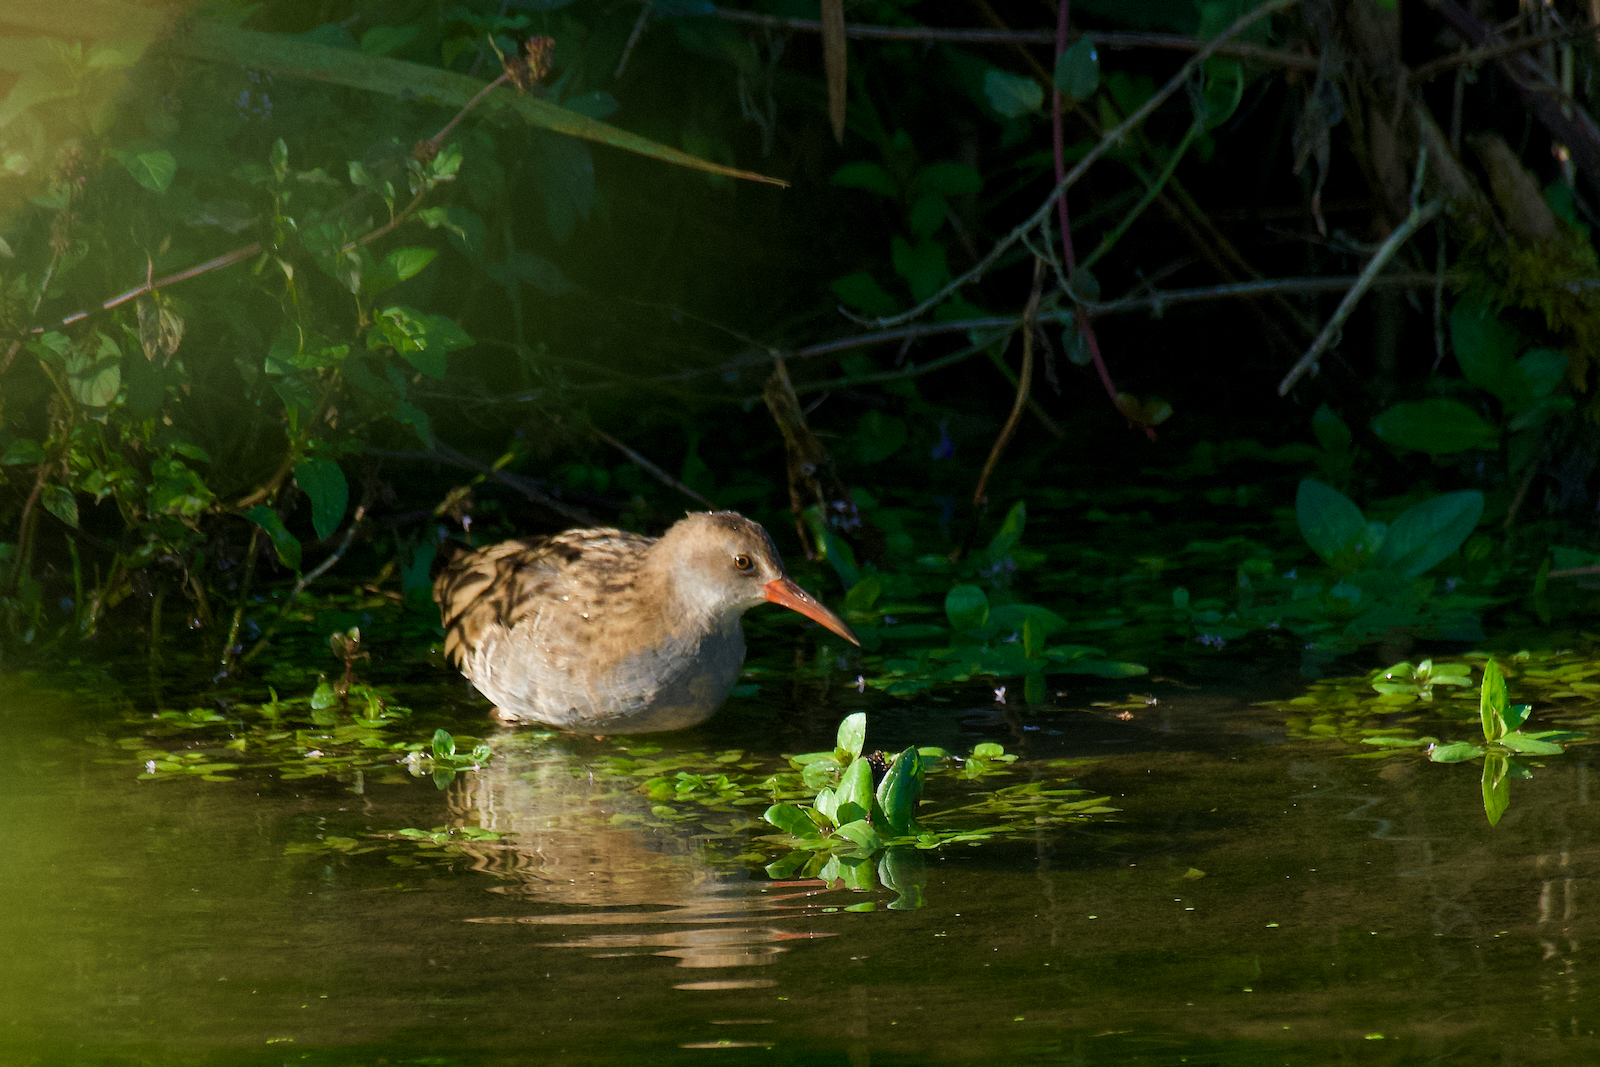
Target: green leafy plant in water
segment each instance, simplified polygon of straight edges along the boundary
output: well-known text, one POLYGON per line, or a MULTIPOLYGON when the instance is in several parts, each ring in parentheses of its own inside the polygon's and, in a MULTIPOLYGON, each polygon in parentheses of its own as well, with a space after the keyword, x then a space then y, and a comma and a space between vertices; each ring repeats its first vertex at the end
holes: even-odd
MULTIPOLYGON (((934 813, 919 812, 928 773, 959 761, 943 749, 910 747, 891 757, 877 753, 877 762, 887 763, 881 776, 874 784, 874 758, 864 755, 866 714, 856 712, 840 724, 835 750, 792 757, 808 787, 819 782, 809 803, 776 802, 764 812, 763 819, 780 832, 760 839, 791 851, 766 867, 771 878, 815 877, 861 891, 873 889, 873 878, 900 894, 890 909, 921 907, 921 882, 915 878, 915 853, 957 843, 980 842, 1012 831, 1021 808, 1033 816, 1028 825, 1112 812, 1104 797, 1083 799, 1084 790, 1045 788, 1042 782, 1004 789, 965 806, 934 813), (934 823, 969 820, 975 816, 995 821, 975 828, 940 828, 934 823)), ((976 745, 971 756, 959 763, 959 775, 972 780, 1000 772, 1017 758, 995 743, 976 745)))
POLYGON ((1564 751, 1564 744, 1586 739, 1582 732, 1551 730, 1529 733, 1522 730, 1533 705, 1510 703, 1506 681, 1496 661, 1491 656, 1484 665, 1479 704, 1479 720, 1484 740, 1482 745, 1468 741, 1443 742, 1433 737, 1416 738, 1383 736, 1365 738, 1365 743, 1395 748, 1426 747, 1429 760, 1438 763, 1457 763, 1484 757, 1482 784, 1484 808, 1490 825, 1497 824, 1509 804, 1509 779, 1531 777, 1531 770, 1516 760, 1516 756, 1558 755, 1564 751))
POLYGON ((235 704, 226 709, 196 708, 185 711, 169 709, 128 718, 138 734, 105 743, 127 750, 141 766, 140 780, 197 776, 210 781, 228 781, 227 771, 266 770, 287 781, 326 776, 347 781, 371 774, 398 780, 406 771, 415 777, 430 775, 442 790, 459 771, 480 766, 493 756, 488 746, 477 742, 466 752, 457 752, 457 738, 439 728, 428 742, 404 739, 403 732, 414 712, 395 703, 385 691, 357 682, 347 686, 322 678, 308 696, 282 698, 269 687, 270 700, 260 704, 235 704))

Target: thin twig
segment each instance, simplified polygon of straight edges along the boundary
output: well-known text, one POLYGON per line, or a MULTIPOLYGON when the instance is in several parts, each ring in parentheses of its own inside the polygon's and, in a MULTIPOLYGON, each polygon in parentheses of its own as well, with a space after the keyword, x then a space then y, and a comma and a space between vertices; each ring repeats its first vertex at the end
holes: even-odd
POLYGON ((621 79, 633 50, 644 30, 653 9, 653 0, 646 0, 628 38, 612 78, 621 79))
POLYGON ((1002 454, 1014 435, 1026 405, 1033 375, 1035 315, 1042 291, 1045 274, 1045 261, 1036 258, 1031 292, 1024 312, 1022 365, 1019 372, 1016 394, 1011 412, 994 443, 974 491, 973 506, 981 509, 987 502, 986 489, 989 480, 1002 454))
POLYGON ((1493 46, 1462 51, 1430 61, 1412 70, 1406 79, 1409 84, 1415 86, 1457 67, 1474 65, 1503 56, 1555 42, 1578 40, 1594 36, 1594 29, 1586 26, 1580 30, 1552 31, 1493 46))
POLYGON ((1592 565, 1583 567, 1549 571, 1546 578, 1573 577, 1600 574, 1600 565, 1592 565))
POLYGON ((1168 82, 1119 125, 1105 134, 1055 187, 1033 214, 1006 235, 973 267, 907 312, 871 320, 872 325, 882 328, 897 326, 927 312, 969 283, 987 272, 1011 246, 1015 244, 1027 233, 1042 224, 1068 189, 1085 175, 1089 168, 1184 85, 1208 58, 1219 50, 1226 41, 1260 19, 1293 6, 1300 0, 1270 0, 1246 13, 1192 56, 1168 82))
POLYGON ((1180 162, 1193 142, 1204 130, 1204 123, 1197 117, 1172 152, 1168 161, 1140 199, 1118 224, 1105 234, 1100 243, 1082 262, 1081 267, 1087 270, 1107 254, 1168 184, 1180 162))
POLYGON ((1311 369, 1337 337, 1344 323, 1383 267, 1412 235, 1442 212, 1444 204, 1443 200, 1435 200, 1413 210, 1383 243, 1375 253, 1312 345, 1283 379, 1278 388, 1279 396, 1285 396, 1305 373, 1311 369))
MULTIPOLYGON (((1056 38, 1054 31, 1046 29, 1035 30, 882 26, 859 23, 846 23, 846 36, 855 39, 939 41, 978 44, 1053 44, 1056 38)), ((1077 35, 1089 39, 1100 48, 1119 49, 1144 47, 1180 51, 1198 51, 1209 43, 1197 37, 1177 34, 1095 31, 1077 35)), ((1231 42, 1216 50, 1220 54, 1255 60, 1285 68, 1315 71, 1319 62, 1315 56, 1240 42, 1231 42)), ((707 13, 726 20, 774 28, 816 33, 821 33, 821 21, 714 7, 707 13)))
POLYGON ((369 449, 366 454, 387 458, 431 461, 473 471, 518 491, 532 502, 555 512, 572 521, 585 525, 594 525, 595 517, 584 510, 564 503, 543 490, 533 479, 505 471, 490 464, 485 464, 435 439, 431 451, 397 451, 369 449))
MULTIPOLYGON (((355 536, 363 524, 376 482, 373 478, 361 503, 357 506, 350 525, 337 549, 311 570, 302 575, 284 601, 277 616, 249 651, 239 661, 241 665, 249 662, 265 649, 281 627, 299 595, 312 583, 338 563, 352 544, 355 536)), ((252 531, 252 545, 255 544, 256 531, 252 531)), ((233 627, 236 636, 237 616, 233 627)))
POLYGON ((664 484, 680 492, 710 509, 716 510, 716 505, 707 498, 678 480, 670 476, 667 472, 621 441, 597 428, 592 428, 597 437, 619 450, 632 462, 664 484))
POLYGON ((222 648, 218 678, 228 676, 234 665, 234 651, 246 608, 253 585, 260 545, 261 527, 253 524, 247 550, 246 568, 239 589, 239 593, 222 648))
POLYGON ((1526 498, 1544 457, 1543 449, 1530 460, 1527 470, 1509 507, 1501 528, 1507 531, 1511 530, 1520 509, 1526 498))
MULTIPOLYGON (((989 336, 945 356, 934 359, 922 364, 912 365, 896 370, 820 381, 793 386, 796 395, 844 388, 854 386, 915 378, 957 364, 983 351, 1009 335, 1010 328, 989 336)), ((1006 321, 1009 328, 1020 325, 1021 319, 1006 321)), ((748 404, 751 400, 760 401, 760 396, 743 398, 742 402, 748 404)))

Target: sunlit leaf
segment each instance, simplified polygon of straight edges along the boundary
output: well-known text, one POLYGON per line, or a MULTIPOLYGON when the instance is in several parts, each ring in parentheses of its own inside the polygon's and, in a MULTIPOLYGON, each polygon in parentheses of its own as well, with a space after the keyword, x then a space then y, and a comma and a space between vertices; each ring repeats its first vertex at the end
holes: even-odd
POLYGON ((1530 755, 1553 755, 1562 753, 1564 749, 1560 744, 1515 732, 1510 732, 1498 740, 1500 744, 1515 751, 1530 755))
POLYGON ((1491 826, 1496 825, 1508 807, 1510 802, 1508 764, 1506 757, 1496 753, 1491 753, 1486 756, 1481 778, 1482 792, 1485 813, 1491 826))
POLYGON ((837 749, 846 753, 853 759, 861 754, 865 740, 866 730, 866 713, 856 712, 846 717, 840 724, 837 731, 837 749))
POLYGON ((134 153, 122 153, 117 157, 139 185, 153 192, 164 194, 171 185, 177 170, 177 162, 171 153, 162 148, 134 153))
POLYGON ((921 832, 914 816, 924 787, 924 771, 922 761, 914 746, 899 754, 891 765, 878 787, 876 796, 879 807, 888 821, 887 829, 893 836, 905 836, 921 832))
POLYGON ((1507 687, 1504 677, 1494 658, 1490 657, 1484 665, 1480 696, 1480 718, 1484 737, 1491 742, 1499 740, 1507 731, 1505 714, 1509 706, 1507 687))
POLYGON ((76 499, 71 490, 65 487, 51 484, 44 487, 40 495, 40 501, 47 511, 68 526, 75 529, 79 527, 79 514, 76 499))
POLYGON ((1484 755, 1485 751, 1482 747, 1468 742, 1456 742, 1451 744, 1434 746, 1429 752, 1429 760, 1438 763, 1453 763, 1466 761, 1484 755))
POLYGON ((253 522, 266 532, 274 547, 277 557, 284 566, 296 571, 300 570, 302 547, 300 541, 288 531, 277 512, 271 507, 261 505, 249 509, 242 513, 243 517, 253 522))

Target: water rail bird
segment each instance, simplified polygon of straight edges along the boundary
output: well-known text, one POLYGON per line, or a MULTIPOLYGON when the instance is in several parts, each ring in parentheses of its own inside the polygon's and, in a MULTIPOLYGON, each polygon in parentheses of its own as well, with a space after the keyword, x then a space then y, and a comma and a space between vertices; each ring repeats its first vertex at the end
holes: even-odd
POLYGON ((433 588, 446 632, 445 654, 509 723, 538 722, 569 731, 600 734, 657 732, 688 728, 709 719, 724 702, 739 676, 746 650, 740 619, 749 608, 768 601, 797 611, 853 643, 860 644, 845 622, 788 578, 777 550, 761 525, 734 512, 691 513, 656 539, 612 528, 573 529, 550 537, 512 540, 475 550, 460 546, 440 557, 433 588))

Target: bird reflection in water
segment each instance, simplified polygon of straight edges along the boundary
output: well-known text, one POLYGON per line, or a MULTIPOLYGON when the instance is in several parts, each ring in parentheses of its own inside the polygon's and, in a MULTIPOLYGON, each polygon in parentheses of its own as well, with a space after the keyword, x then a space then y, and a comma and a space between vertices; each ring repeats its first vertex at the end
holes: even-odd
MULTIPOLYGON (((500 841, 465 843, 462 847, 475 869, 501 880, 491 891, 530 905, 580 905, 579 910, 549 910, 476 918, 470 922, 543 926, 612 926, 626 930, 564 937, 545 944, 583 950, 597 958, 651 954, 676 959, 678 967, 702 969, 769 965, 794 942, 835 935, 793 927, 848 902, 819 880, 771 881, 752 877, 742 866, 711 862, 706 853, 707 833, 661 828, 648 799, 622 783, 596 778, 585 765, 582 739, 506 732, 491 741, 496 753, 487 766, 458 778, 447 793, 452 824, 482 828, 503 835, 500 841)), ((774 985, 771 979, 731 978, 678 983, 681 989, 753 988, 774 985)))

